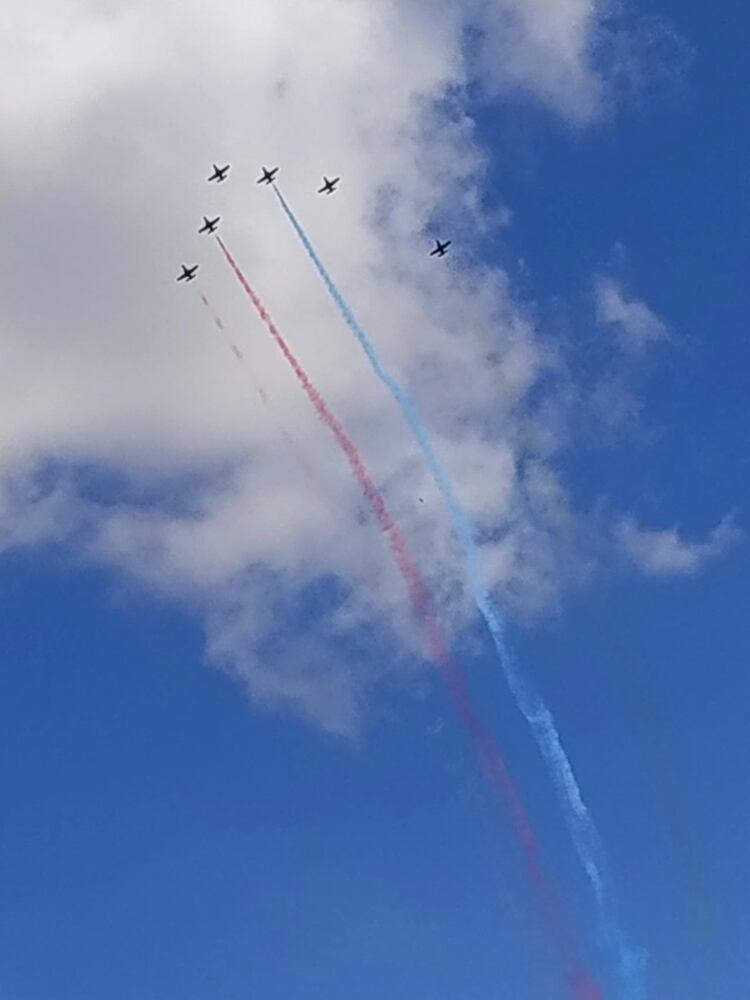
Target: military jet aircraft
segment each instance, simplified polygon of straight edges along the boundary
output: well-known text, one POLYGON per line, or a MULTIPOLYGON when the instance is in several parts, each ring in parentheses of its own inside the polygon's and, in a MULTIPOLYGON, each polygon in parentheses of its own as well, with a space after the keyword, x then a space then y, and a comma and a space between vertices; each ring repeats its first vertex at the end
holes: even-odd
POLYGON ((452 242, 450 239, 442 244, 439 240, 435 240, 436 246, 431 252, 429 256, 436 256, 443 257, 452 242))
POLYGON ((228 164, 220 168, 216 164, 212 164, 213 168, 213 172, 208 179, 209 182, 214 181, 220 182, 224 180, 231 166, 228 164))
POLYGON ((199 266, 196 264, 189 268, 186 265, 182 264, 182 272, 176 279, 177 282, 184 280, 188 282, 194 279, 199 266))
POLYGON ((324 176, 323 179, 323 186, 319 189, 317 193, 330 195, 330 194, 334 193, 336 186, 340 181, 340 177, 337 177, 331 180, 324 176))
POLYGON ((261 183, 272 184, 280 167, 276 166, 269 171, 266 167, 262 167, 262 176, 258 179, 256 183, 261 183))
POLYGON ((203 215, 203 221, 204 223, 198 231, 199 234, 206 233, 210 234, 214 232, 220 220, 220 216, 213 219, 209 219, 203 215))

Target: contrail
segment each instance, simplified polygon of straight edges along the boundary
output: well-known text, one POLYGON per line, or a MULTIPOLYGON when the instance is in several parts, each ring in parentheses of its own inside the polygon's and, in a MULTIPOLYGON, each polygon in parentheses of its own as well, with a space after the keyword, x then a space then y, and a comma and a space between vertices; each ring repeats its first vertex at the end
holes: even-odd
POLYGON ((320 470, 310 462, 305 450, 301 444, 287 428, 269 399, 269 395, 258 379, 253 366, 228 332, 226 325, 213 305, 204 293, 200 293, 200 298, 211 318, 214 326, 219 332, 223 340, 237 360, 244 364, 249 374, 250 381, 263 405, 268 418, 285 442, 288 448, 293 451, 298 464, 305 471, 312 481, 320 482, 320 470))
POLYGON ((602 1000, 604 996, 577 959, 571 957, 575 953, 570 930, 562 915, 556 894, 549 883, 540 858, 537 840, 505 763, 489 731, 474 709, 463 677, 453 661, 426 587, 414 562, 405 538, 389 512, 385 499, 372 479, 355 445, 290 348, 257 294, 247 280, 221 238, 216 236, 225 258, 308 397, 319 418, 332 433, 342 451, 388 542, 398 568, 406 584, 412 605, 424 629, 427 646, 431 657, 440 669, 453 705, 469 734, 485 775, 509 811, 525 858, 528 876, 536 891, 549 928, 564 960, 568 985, 575 1000, 602 1000))
MULTIPOLYGON (((209 301, 205 294, 201 293, 200 296, 202 302, 211 316, 214 325, 230 348, 235 357, 239 360, 244 360, 244 355, 240 349, 228 335, 226 330, 226 326, 216 310, 209 301)), ((256 389, 264 402, 266 401, 265 393, 256 382, 256 389)))
POLYGON ((541 698, 521 676, 507 642, 503 618, 495 607, 484 579, 479 550, 475 542, 472 524, 457 495, 456 490, 438 458, 428 433, 411 399, 395 378, 383 365, 372 341, 357 320, 351 308, 337 287, 280 190, 273 184, 276 197, 347 325, 362 347, 375 373, 394 398, 422 452, 437 486, 447 506, 455 534, 464 554, 470 588, 478 608, 488 627, 509 686, 518 706, 531 728, 562 805, 565 818, 580 860, 592 886, 598 909, 601 929, 607 945, 615 950, 626 1000, 644 1000, 645 994, 643 953, 639 949, 632 947, 620 925, 608 874, 603 844, 562 744, 552 715, 541 698))

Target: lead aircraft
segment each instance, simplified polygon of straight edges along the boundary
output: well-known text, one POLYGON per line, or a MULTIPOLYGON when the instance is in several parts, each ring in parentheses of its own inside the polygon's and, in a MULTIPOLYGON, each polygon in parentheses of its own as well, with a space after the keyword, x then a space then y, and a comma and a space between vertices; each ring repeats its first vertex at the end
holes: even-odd
POLYGON ((279 169, 278 165, 270 170, 262 166, 262 176, 257 181, 258 184, 263 183, 272 184, 279 169))

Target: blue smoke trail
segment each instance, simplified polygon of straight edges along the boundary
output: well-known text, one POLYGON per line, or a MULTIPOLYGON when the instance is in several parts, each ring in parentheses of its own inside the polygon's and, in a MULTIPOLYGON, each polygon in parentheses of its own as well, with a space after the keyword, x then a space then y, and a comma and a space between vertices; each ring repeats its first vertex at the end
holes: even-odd
POLYGON ((470 587, 478 608, 488 627, 509 686, 519 708, 529 724, 561 802, 565 818, 580 860, 592 886, 599 911, 604 939, 616 952, 626 1000, 645 1000, 644 970, 645 962, 642 951, 630 945, 619 923, 611 892, 603 843, 583 797, 572 767, 563 747, 552 715, 540 697, 521 676, 506 639, 504 621, 495 607, 484 581, 479 550, 475 542, 471 522, 436 454, 427 431, 409 397, 394 377, 383 367, 373 343, 360 325, 279 189, 273 184, 275 193, 287 218, 294 229, 346 323, 364 350, 376 375, 387 388, 400 408, 425 458, 434 479, 447 505, 455 534, 464 553, 470 587))

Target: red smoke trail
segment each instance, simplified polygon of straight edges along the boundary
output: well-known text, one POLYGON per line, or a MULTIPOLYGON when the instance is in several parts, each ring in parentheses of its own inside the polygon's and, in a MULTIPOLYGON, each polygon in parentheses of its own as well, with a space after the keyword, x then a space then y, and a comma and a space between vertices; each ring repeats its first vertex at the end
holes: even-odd
POLYGON ((550 929, 567 967, 567 981, 574 1000, 603 1000, 602 992, 575 958, 571 934, 561 912, 556 894, 549 883, 540 858, 537 840, 505 763, 490 733, 473 708, 465 681, 453 661, 426 587, 410 554, 406 540, 389 513, 385 500, 370 476, 356 447, 291 350, 258 296, 250 285, 221 238, 217 236, 217 241, 228 263, 290 366, 321 420, 332 432, 343 452, 388 541, 397 564, 407 586, 412 604, 423 625, 430 656, 440 669, 454 707, 469 733, 487 779, 499 794, 511 814, 516 832, 525 856, 528 875, 537 893, 550 929))

